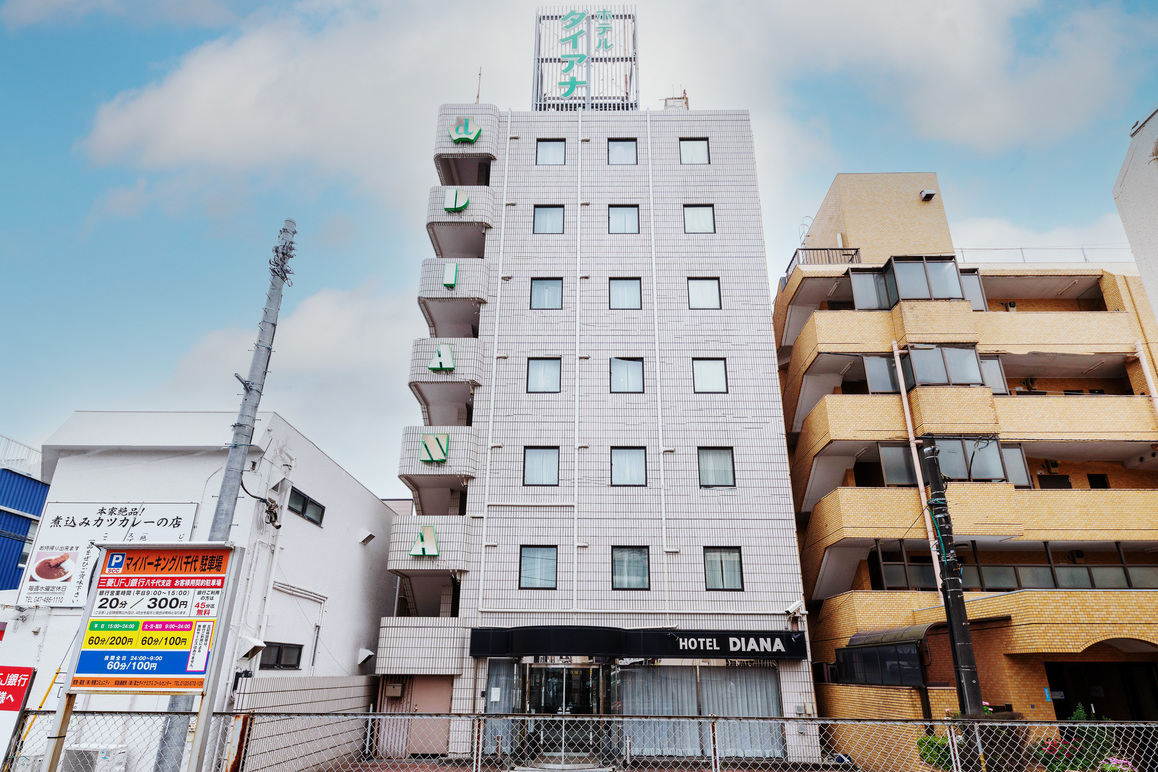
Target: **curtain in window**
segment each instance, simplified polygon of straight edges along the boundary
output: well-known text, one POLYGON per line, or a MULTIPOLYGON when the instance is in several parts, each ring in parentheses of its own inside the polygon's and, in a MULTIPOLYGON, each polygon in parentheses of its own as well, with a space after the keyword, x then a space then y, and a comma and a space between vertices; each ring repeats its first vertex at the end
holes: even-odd
POLYGON ((616 234, 639 234, 639 211, 637 206, 609 206, 608 212, 609 216, 609 233, 616 234))
POLYGON ((558 485, 558 448, 526 448, 524 456, 524 485, 558 485))
POLYGON ((704 548, 706 588, 710 590, 742 590, 742 572, 741 553, 738 548, 704 548))
POLYGON ((611 476, 613 485, 646 485, 646 450, 641 448, 612 448, 611 453, 611 476))
POLYGON ((714 207, 710 206, 684 206, 685 233, 711 233, 715 232, 714 219, 714 207))
POLYGON ((727 391, 726 364, 724 359, 693 359, 693 383, 695 392, 706 393, 722 393, 727 391))
POLYGON ((708 140, 680 140, 680 148, 681 164, 709 164, 709 147, 708 140))
MULTIPOLYGON (((777 669, 769 667, 744 668, 730 667, 702 667, 700 671, 702 714, 738 717, 782 717, 781 696, 777 669)), ((721 756, 766 758, 783 756, 785 747, 783 722, 774 721, 731 721, 721 718, 717 724, 717 739, 721 756)))
POLYGON ((720 309, 719 279, 688 279, 689 305, 690 309, 720 309))
POLYGON ((562 308, 562 279, 538 279, 531 282, 531 309, 555 309, 562 308))
POLYGON ((557 547, 522 547, 520 551, 520 588, 555 588, 557 577, 556 567, 557 563, 557 547))
POLYGON ((641 287, 639 279, 611 279, 609 285, 610 301, 609 305, 611 309, 641 309, 641 287))
MULTIPOLYGON (((516 686, 516 675, 517 661, 508 659, 488 659, 487 686, 484 711, 489 714, 510 714, 519 712, 518 693, 516 686)), ((487 754, 497 753, 497 738, 502 735, 505 753, 511 751, 512 728, 510 719, 490 719, 485 722, 486 732, 484 741, 487 754)))
POLYGON ((537 206, 534 210, 534 233, 541 234, 560 234, 564 232, 564 206, 537 206))
POLYGON ((565 140, 538 140, 537 145, 537 159, 536 163, 539 165, 564 165, 565 161, 565 140))
POLYGON ((620 164, 624 164, 633 165, 637 163, 637 149, 635 140, 609 140, 608 145, 608 163, 613 165, 620 164))
MULTIPOLYGON (((622 714, 641 716, 686 716, 693 717, 697 715, 697 685, 695 668, 683 666, 656 666, 652 667, 621 668, 622 714)), ((700 722, 697 718, 684 721, 651 721, 626 719, 623 723, 624 738, 630 738, 633 755, 698 756, 704 754, 700 739, 700 722)))
POLYGON ((528 359, 528 373, 527 392, 560 392, 560 359, 528 359))
POLYGON ((649 589, 649 556, 647 547, 614 547, 612 553, 613 589, 649 589))
POLYGON ((732 459, 732 449, 728 448, 715 449, 711 448, 700 448, 698 452, 699 460, 700 484, 706 487, 721 486, 730 487, 735 485, 732 459))
POLYGON ((611 358, 611 392, 640 392, 644 391, 643 376, 643 362, 638 360, 611 358))

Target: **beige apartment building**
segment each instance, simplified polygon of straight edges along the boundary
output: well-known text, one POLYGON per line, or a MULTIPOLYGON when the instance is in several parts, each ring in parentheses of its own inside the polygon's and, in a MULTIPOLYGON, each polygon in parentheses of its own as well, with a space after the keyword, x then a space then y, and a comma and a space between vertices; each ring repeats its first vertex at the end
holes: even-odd
POLYGON ((916 718, 957 710, 952 664, 914 445, 932 442, 939 446, 985 701, 1037 719, 1068 718, 1079 702, 1100 717, 1158 720, 1158 518, 1158 416, 1154 380, 1158 327, 1134 263, 1114 263, 1092 248, 1056 252, 1040 263, 1024 250, 980 252, 954 249, 936 174, 838 174, 778 289, 774 314, 792 484, 820 716, 916 718))

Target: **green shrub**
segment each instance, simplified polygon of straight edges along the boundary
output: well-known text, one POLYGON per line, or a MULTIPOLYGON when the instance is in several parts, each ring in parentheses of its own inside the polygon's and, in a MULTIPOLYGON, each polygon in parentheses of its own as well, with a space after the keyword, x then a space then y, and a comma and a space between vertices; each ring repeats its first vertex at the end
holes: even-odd
POLYGON ((952 770, 952 762, 947 737, 931 735, 919 738, 917 744, 921 760, 931 766, 944 770, 952 770))

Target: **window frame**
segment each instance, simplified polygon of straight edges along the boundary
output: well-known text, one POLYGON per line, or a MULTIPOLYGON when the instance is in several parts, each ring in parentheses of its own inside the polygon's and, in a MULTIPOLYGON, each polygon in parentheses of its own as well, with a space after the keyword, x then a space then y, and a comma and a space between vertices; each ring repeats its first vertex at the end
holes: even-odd
POLYGON ((688 309, 691 310, 701 311, 712 310, 722 310, 722 289, 720 277, 695 276, 687 277, 688 309), (718 305, 714 307, 696 306, 692 306, 692 295, 690 289, 690 283, 693 281, 714 281, 716 284, 716 296, 718 305))
POLYGON ((609 357, 609 394, 639 394, 646 393, 646 375, 643 357, 609 357), (614 387, 614 361, 639 362, 640 386, 639 390, 616 390, 614 387))
POLYGON ((647 451, 646 446, 613 446, 609 448, 609 478, 611 487, 648 487, 647 451), (614 458, 616 450, 621 451, 640 451, 643 455, 643 469, 644 475, 642 483, 619 483, 615 482, 615 467, 614 458))
POLYGON ((523 590, 547 590, 549 591, 558 589, 558 545, 520 545, 519 558, 519 580, 518 589, 523 590), (525 586, 523 583, 523 567, 524 549, 550 549, 554 551, 555 559, 553 577, 553 582, 551 586, 525 586))
POLYGON ((523 487, 559 487, 560 483, 560 475, 559 471, 560 459, 560 446, 535 446, 523 446, 523 472, 522 477, 523 483, 523 487), (527 483, 527 452, 535 450, 551 450, 555 451, 555 483, 527 483))
POLYGON ((884 482, 884 487, 893 488, 918 488, 918 474, 913 462, 911 448, 907 444, 892 442, 877 442, 878 463, 881 471, 881 478, 884 482), (880 451, 884 448, 903 450, 907 470, 912 476, 912 483, 889 482, 889 476, 886 470, 884 458, 880 451))
POLYGON ((562 277, 531 277, 529 287, 528 310, 562 310, 564 306, 564 286, 562 277), (556 307, 538 307, 533 305, 535 295, 534 288, 536 282, 559 282, 559 305, 556 307))
POLYGON ((728 394, 730 389, 727 368, 727 358, 721 357, 692 357, 692 371, 693 393, 700 394, 728 394), (723 370, 724 386, 723 390, 700 390, 696 382, 696 372, 695 367, 697 362, 719 362, 723 363, 723 370))
POLYGON ((683 204, 683 217, 684 234, 689 235, 710 235, 718 233, 716 219, 714 215, 714 203, 712 204, 683 204), (689 208, 694 209, 707 209, 711 211, 712 225, 711 231, 688 231, 687 212, 689 208))
POLYGON ((978 356, 981 369, 983 384, 990 389, 994 396, 1010 394, 1008 382, 1000 356, 978 356), (1002 391, 995 391, 987 380, 985 370, 985 361, 996 363, 1001 378, 1003 389, 1002 391))
POLYGON ((611 585, 612 591, 650 591, 650 547, 646 545, 613 545, 611 548, 611 585), (625 550, 628 549, 636 549, 643 550, 646 557, 647 571, 646 582, 646 586, 642 587, 617 587, 615 577, 615 554, 616 550, 625 550))
POLYGON ((304 645, 279 642, 267 642, 259 655, 258 670, 301 670, 302 659, 304 652, 304 645), (296 649, 298 656, 297 665, 283 665, 283 656, 286 651, 296 649), (266 653, 276 649, 277 653, 275 664, 265 664, 266 653))
POLYGON ((561 204, 544 204, 542 205, 534 205, 532 214, 533 218, 532 227, 532 235, 562 235, 566 233, 566 218, 565 216, 566 206, 561 204), (563 214, 561 227, 561 231, 542 231, 538 230, 538 211, 547 209, 556 210, 560 210, 563 214))
POLYGON ((890 354, 861 354, 862 366, 865 371, 865 378, 866 386, 870 394, 897 394, 901 393, 902 376, 896 372, 895 358, 890 354), (886 361, 888 369, 897 388, 886 390, 878 390, 873 388, 873 383, 869 376, 867 359, 882 359, 886 361))
POLYGON ((608 310, 642 310, 642 282, 641 277, 609 277, 608 289, 609 293, 608 310), (626 282, 630 281, 635 282, 638 290, 637 297, 638 305, 633 307, 615 306, 612 305, 612 292, 611 290, 612 282, 626 282))
POLYGON ((925 386, 935 386, 970 387, 979 386, 989 388, 984 379, 984 374, 981 369, 980 357, 977 353, 975 345, 947 345, 939 344, 910 344, 901 354, 902 373, 900 373, 906 391, 925 386), (946 374, 946 382, 932 382, 918 381, 911 354, 912 350, 929 351, 936 351, 940 356, 942 366, 946 374), (954 382, 951 376, 949 360, 945 354, 945 349, 966 350, 972 351, 979 375, 979 380, 975 382, 954 382))
POLYGON ((318 527, 323 527, 323 523, 326 507, 316 500, 310 497, 295 487, 291 487, 290 495, 286 503, 286 509, 318 527), (316 520, 306 515, 310 504, 313 504, 320 508, 321 512, 319 516, 316 520), (303 501, 301 510, 295 509, 293 503, 295 494, 302 497, 303 501))
POLYGON ((737 483, 735 465, 735 454, 733 446, 697 446, 697 464, 699 488, 708 490, 721 489, 733 489, 737 487, 737 483), (703 481, 703 472, 701 452, 705 450, 727 450, 729 454, 732 481, 730 485, 705 485, 703 481))
MULTIPOLYGON (((705 591, 714 592, 743 592, 745 589, 742 549, 740 546, 731 547, 703 546, 703 552, 705 579, 705 591), (732 551, 734 550, 739 559, 740 579, 740 587, 712 587, 708 586, 708 567, 707 563, 709 550, 718 551, 732 551)), ((721 582, 724 582, 724 574, 721 568, 721 582)))
POLYGON ((562 383, 561 371, 562 357, 527 357, 526 380, 525 386, 527 394, 548 394, 561 393, 561 381, 562 383), (530 376, 531 362, 541 362, 543 361, 553 361, 557 363, 559 376, 557 386, 554 390, 530 390, 530 376))
POLYGON ((629 204, 609 204, 607 208, 608 214, 608 234, 619 235, 638 235, 640 232, 640 206, 637 204, 633 205, 629 204), (612 230, 612 220, 611 213, 613 209, 635 210, 635 231, 616 231, 612 230))
POLYGON ((955 441, 961 443, 962 456, 966 466, 967 478, 948 477, 942 468, 942 474, 948 481, 968 483, 1002 483, 1013 484, 1017 488, 1027 490, 1033 488, 1033 477, 1029 471, 1022 443, 1003 443, 997 435, 927 435, 921 438, 923 444, 931 442, 938 444, 951 442, 955 441), (998 457, 1001 463, 1003 476, 999 479, 995 478, 984 478, 974 479, 972 458, 966 451, 965 442, 975 442, 988 439, 997 447, 998 457), (1006 449, 1016 449, 1020 451, 1020 455, 1029 485, 1023 485, 1013 482, 1010 476, 1005 454, 1006 449))
POLYGON ((566 166, 566 138, 536 138, 536 166, 566 166), (539 150, 543 143, 555 143, 562 144, 563 148, 563 159, 562 163, 555 164, 551 163, 542 163, 539 159, 539 150))
POLYGON ((872 268, 849 268, 849 280, 854 284, 854 310, 889 310, 902 301, 937 300, 970 300, 965 295, 965 290, 961 280, 961 270, 955 258, 932 255, 928 256, 893 256, 881 266, 872 268), (896 270, 897 263, 921 263, 927 297, 906 297, 902 296, 896 270), (962 294, 955 296, 945 296, 934 294, 933 283, 927 264, 931 263, 951 263, 956 272, 958 286, 962 294), (875 277, 881 277, 880 281, 874 280, 874 286, 883 281, 885 292, 884 300, 890 304, 886 306, 880 304, 880 287, 876 287, 874 293, 877 298, 877 304, 861 306, 857 301, 857 296, 853 274, 863 274, 875 277))
POLYGON ((710 138, 706 137, 681 137, 679 139, 680 165, 711 165, 711 159, 710 138), (683 142, 703 142, 705 146, 707 161, 702 163, 694 162, 688 162, 684 161, 683 142))
POLYGON ((609 137, 607 140, 607 165, 632 165, 639 166, 638 138, 618 137, 609 137), (611 149, 612 143, 631 143, 634 151, 634 161, 630 163, 620 162, 613 162, 611 159, 611 149))

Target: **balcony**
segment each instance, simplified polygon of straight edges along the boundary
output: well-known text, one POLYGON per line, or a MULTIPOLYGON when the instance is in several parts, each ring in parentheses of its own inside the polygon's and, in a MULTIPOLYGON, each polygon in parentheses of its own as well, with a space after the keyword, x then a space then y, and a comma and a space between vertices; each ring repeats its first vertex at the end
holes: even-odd
POLYGON ((440 180, 445 185, 485 186, 489 184, 492 162, 496 159, 498 150, 504 140, 500 110, 494 105, 466 104, 450 104, 439 106, 434 157, 440 180), (469 118, 471 127, 481 130, 472 143, 461 132, 456 136, 452 136, 456 126, 462 123, 461 118, 469 118))
POLYGON ((431 337, 441 337, 476 338, 478 334, 481 305, 488 301, 490 279, 489 266, 486 261, 474 260, 449 261, 432 258, 422 261, 418 302, 430 329, 431 337))
POLYGON ((1047 441, 1054 442, 1083 441, 1149 443, 1158 442, 1158 421, 1151 398, 1144 396, 1086 395, 1060 396, 996 396, 994 403, 1002 437, 1026 441, 1047 441))
POLYGON ((861 262, 859 248, 798 248, 789 263, 784 275, 781 279, 781 290, 785 287, 788 278, 797 265, 838 265, 857 264, 861 262))
POLYGON ((1118 312, 1018 312, 1014 313, 996 312, 974 314, 979 353, 1019 354, 1033 352, 1053 352, 1058 354, 1123 352, 1132 354, 1138 334, 1133 330, 1130 314, 1118 312))
POLYGON ((425 422, 429 425, 468 426, 472 425, 474 390, 483 380, 483 350, 479 340, 470 338, 428 338, 415 341, 412 350, 409 384, 421 405, 425 422))
POLYGON ((416 513, 421 516, 459 515, 465 513, 465 496, 469 481, 476 476, 478 444, 477 432, 471 427, 441 425, 404 428, 399 467, 399 478, 413 492, 416 513))
POLYGON ((464 571, 469 570, 471 556, 469 535, 470 519, 455 515, 444 516, 404 517, 396 518, 391 527, 388 557, 388 570, 394 573, 410 576, 419 575, 448 575, 453 571, 464 571), (410 554, 421 531, 424 526, 433 526, 439 555, 414 556, 410 554))
POLYGON ((467 650, 466 646, 469 636, 469 621, 458 617, 383 617, 381 622, 375 673, 382 675, 431 674, 436 675, 460 675, 467 650))
POLYGON ((429 196, 426 223, 427 230, 437 257, 449 259, 467 259, 484 257, 486 231, 493 227, 495 217, 494 206, 495 195, 490 187, 457 187, 437 186, 432 188, 429 196), (448 192, 455 194, 454 205, 463 207, 455 211, 448 209, 448 192))

